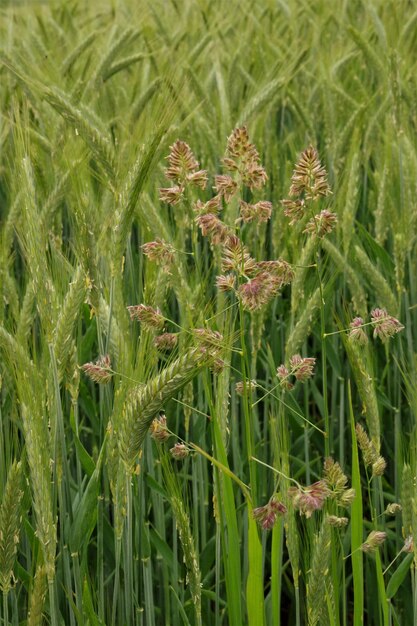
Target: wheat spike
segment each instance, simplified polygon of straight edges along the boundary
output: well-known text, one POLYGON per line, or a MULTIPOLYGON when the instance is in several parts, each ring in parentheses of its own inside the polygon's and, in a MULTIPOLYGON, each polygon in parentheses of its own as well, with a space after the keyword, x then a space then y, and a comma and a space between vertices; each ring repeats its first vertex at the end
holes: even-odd
POLYGON ((38 566, 34 579, 34 584, 30 596, 28 616, 27 626, 42 626, 43 620, 42 612, 48 587, 47 584, 46 566, 38 566))
POLYGON ((320 306, 320 300, 321 296, 319 287, 317 288, 306 303, 303 312, 288 338, 286 345, 286 356, 289 358, 295 354, 300 348, 303 343, 310 333, 312 324, 320 306))
POLYGON ((404 464, 402 473, 401 496, 402 515, 403 535, 405 538, 413 534, 413 505, 414 493, 413 478, 411 468, 408 464, 404 464))
POLYGON ((372 263, 365 252, 359 246, 355 246, 355 254, 358 261, 365 276, 373 286, 376 300, 377 300, 379 306, 386 308, 392 315, 396 315, 398 312, 398 304, 396 298, 387 281, 377 268, 372 263))
POLYGON ((0 509, 0 588, 4 594, 8 594, 11 587, 11 580, 17 547, 19 540, 20 516, 20 509, 23 492, 21 488, 22 474, 22 462, 14 462, 9 471, 0 509))
MULTIPOLYGON (((55 568, 56 530, 52 508, 51 485, 51 471, 48 436, 44 417, 37 407, 21 404, 21 413, 32 486, 33 496, 33 504, 36 515, 37 529, 37 535, 41 543, 44 554, 44 559, 48 580, 53 580, 55 568)), ((25 395, 29 396, 27 400, 31 403, 31 390, 28 385, 28 381, 23 380, 19 386, 26 385, 25 395)))
POLYGON ((154 378, 144 386, 140 386, 133 389, 124 404, 118 433, 119 441, 119 449, 122 457, 128 467, 132 467, 138 455, 147 432, 154 417, 161 409, 164 403, 174 395, 176 391, 196 375, 200 369, 211 361, 212 357, 195 347, 184 354, 163 370, 154 378))
POLYGON ((327 615, 327 607, 326 598, 329 592, 329 563, 331 539, 331 530, 325 518, 319 533, 316 539, 312 559, 310 572, 307 585, 307 602, 308 626, 315 626, 320 623, 325 623, 327 615))
POLYGON ((98 31, 93 31, 86 36, 76 47, 64 60, 61 65, 61 72, 63 76, 71 71, 73 66, 83 53, 94 41, 98 35, 98 31))
POLYGON ((350 291, 353 305, 356 312, 363 317, 366 317, 367 311, 367 304, 366 295, 358 277, 357 273, 351 263, 347 262, 338 249, 328 238, 323 238, 322 243, 323 249, 328 253, 340 272, 344 275, 350 291))
POLYGON ((67 122, 73 126, 89 147, 99 163, 106 176, 111 190, 114 192, 116 187, 116 174, 115 170, 113 149, 109 138, 105 132, 100 128, 94 114, 84 105, 79 104, 78 107, 74 106, 66 94, 55 88, 44 88, 42 95, 51 105, 67 122))
POLYGON ((352 369, 359 394, 363 404, 363 411, 365 415, 370 437, 378 453, 380 449, 380 421, 377 398, 373 379, 368 369, 366 361, 357 345, 345 339, 344 343, 352 369))
POLYGON ((74 326, 78 318, 81 307, 87 296, 89 290, 88 281, 81 267, 79 265, 75 272, 74 278, 67 293, 56 324, 54 344, 53 344, 55 355, 58 365, 59 378, 62 379, 70 353, 72 345, 72 334, 74 326))

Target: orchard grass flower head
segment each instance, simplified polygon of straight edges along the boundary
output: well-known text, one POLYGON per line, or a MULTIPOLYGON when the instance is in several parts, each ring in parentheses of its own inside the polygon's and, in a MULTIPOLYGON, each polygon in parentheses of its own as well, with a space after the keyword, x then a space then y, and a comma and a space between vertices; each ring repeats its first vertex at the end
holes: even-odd
POLYGON ((297 380, 303 383, 314 375, 314 368, 316 360, 315 358, 309 357, 304 358, 297 354, 290 358, 291 375, 294 375, 297 380))
POLYGON ((363 328, 364 320, 360 317, 355 317, 350 324, 350 331, 348 335, 349 340, 353 343, 355 343, 362 346, 368 344, 368 338, 363 328))
POLYGON ((193 334, 198 344, 204 348, 208 348, 209 349, 214 347, 218 348, 222 346, 224 338, 222 334, 217 331, 213 331, 209 329, 205 328, 198 328, 193 330, 193 334))
POLYGON ((294 385, 290 382, 289 378, 291 374, 287 367, 283 364, 281 364, 277 369, 277 375, 280 382, 280 386, 284 389, 289 390, 293 389, 294 385))
POLYGON ((277 376, 280 382, 280 386, 285 389, 290 390, 294 387, 293 383, 290 381, 290 377, 294 376, 297 381, 304 382, 313 376, 316 359, 311 357, 302 357, 298 354, 291 356, 289 363, 289 367, 282 363, 277 369, 277 376))
POLYGON ((87 375, 90 379, 97 383, 102 384, 108 384, 113 376, 113 372, 111 370, 111 361, 109 355, 105 355, 100 357, 94 362, 88 362, 81 366, 81 368, 87 375))
POLYGON ((310 518, 314 511, 319 510, 322 508, 326 499, 330 495, 329 490, 324 480, 320 480, 308 487, 290 487, 288 490, 288 494, 292 501, 294 508, 300 512, 300 515, 305 515, 306 518, 310 518))
POLYGON ((264 530, 270 530, 275 524, 278 517, 286 514, 287 510, 284 504, 278 500, 276 496, 272 496, 266 505, 253 509, 252 514, 253 518, 257 521, 264 530))
POLYGON ((250 311, 259 310, 269 302, 276 294, 279 288, 272 275, 268 272, 261 272, 253 278, 239 286, 237 294, 244 308, 250 311))
POLYGON ((245 383, 242 381, 237 382, 235 386, 235 390, 237 394, 242 396, 244 393, 246 387, 247 392, 251 392, 256 388, 258 387, 256 380, 247 380, 245 383))
POLYGON ((188 456, 189 454, 189 450, 185 444, 181 443, 176 443, 170 450, 171 455, 173 459, 178 460, 182 460, 188 456))
POLYGON ((183 196, 184 190, 184 186, 174 186, 166 188, 159 188, 159 197, 162 202, 174 205, 178 204, 181 200, 183 196))
POLYGON ((156 418, 152 421, 150 429, 151 437, 159 443, 163 443, 169 439, 170 434, 167 428, 167 421, 166 416, 163 414, 156 418))
POLYGON ((164 351, 169 351, 173 349, 177 346, 178 342, 178 335, 175 333, 164 333, 155 337, 154 342, 155 347, 159 350, 164 351))
POLYGON ((313 219, 312 217, 307 224, 303 232, 308 233, 315 235, 320 238, 322 238, 331 232, 334 228, 337 222, 337 218, 336 214, 330 211, 326 210, 322 210, 320 213, 315 215, 313 219))
POLYGON ((145 328, 149 329, 160 330, 164 327, 165 319, 162 315, 159 309, 154 309, 153 307, 144 305, 143 303, 138 305, 133 305, 127 307, 131 320, 138 321, 142 323, 145 328))
POLYGON ((372 464, 372 476, 381 476, 383 475, 387 465, 386 461, 382 456, 378 456, 377 460, 372 464))
POLYGON ((404 326, 394 317, 388 314, 385 309, 376 308, 371 311, 371 321, 374 328, 374 338, 379 337, 384 344, 385 342, 399 332, 404 329, 404 326))
POLYGON ((255 204, 251 204, 241 200, 240 203, 240 217, 237 221, 242 221, 246 223, 256 222, 259 223, 266 222, 270 219, 272 212, 272 203, 268 201, 260 201, 255 204))
POLYGON ((404 541, 404 545, 402 549, 403 552, 410 553, 414 552, 414 540, 412 535, 409 535, 404 541))
POLYGON ((304 217, 305 211, 305 201, 302 199, 286 199, 281 202, 284 208, 284 215, 290 219, 289 225, 293 225, 300 221, 304 217))
POLYGON ((203 215, 208 213, 217 215, 219 213, 221 206, 221 194, 218 194, 206 202, 202 202, 201 200, 197 200, 193 205, 194 212, 198 215, 203 215))
POLYGON ((385 532, 375 530, 370 532, 365 542, 361 544, 360 548, 363 552, 372 554, 375 553, 379 546, 383 544, 387 536, 385 532))
POLYGON ((337 528, 341 528, 346 527, 350 520, 346 517, 340 517, 333 515, 328 515, 326 519, 327 523, 331 526, 337 528))
POLYGON ((228 272, 233 271, 240 274, 250 275, 256 267, 256 261, 250 255, 247 249, 236 235, 230 235, 227 239, 223 247, 222 254, 222 272, 228 272))
POLYGON ((365 466, 372 466, 372 476, 379 476, 383 475, 386 465, 385 459, 381 456, 379 454, 373 442, 369 438, 363 427, 358 423, 355 428, 357 441, 360 449, 361 449, 365 466))
POLYGON ((282 259, 276 259, 278 260, 263 261, 257 262, 253 270, 256 272, 260 271, 262 272, 267 271, 276 281, 277 286, 280 288, 288 284, 293 280, 294 276, 294 271, 289 263, 282 259))
POLYGON ((317 150, 311 145, 302 152, 296 165, 293 172, 289 194, 292 198, 302 196, 308 199, 314 200, 329 195, 331 191, 327 181, 327 173, 325 169, 321 164, 317 150))
POLYGON ((224 197, 225 201, 229 202, 230 200, 235 194, 237 192, 238 186, 231 176, 225 175, 217 175, 215 178, 215 184, 214 188, 217 192, 219 194, 224 197))
POLYGON ((143 252, 147 257, 150 261, 154 261, 158 263, 162 266, 166 268, 170 266, 174 261, 175 256, 174 253, 175 251, 172 245, 166 242, 161 239, 157 239, 154 241, 146 243, 141 246, 143 252))
POLYGON ((384 512, 385 514, 390 515, 395 515, 403 510, 401 504, 397 503, 390 503, 386 508, 384 512))
POLYGON ((208 175, 206 170, 199 170, 186 176, 186 182, 194 186, 204 190, 206 188, 208 180, 208 175))
POLYGON ((351 505, 356 496, 356 492, 354 488, 349 488, 344 491, 338 496, 337 500, 337 504, 342 507, 347 508, 349 508, 351 505))
POLYGON ((189 176, 196 172, 199 166, 199 164, 195 158, 189 146, 186 142, 177 139, 174 144, 170 146, 170 152, 167 158, 169 165, 165 172, 167 178, 176 182, 182 182, 189 176))
POLYGON ((195 221, 201 230, 201 234, 204 236, 209 236, 213 244, 224 243, 230 234, 230 230, 215 214, 207 213, 196 216, 195 221))
POLYGON ((266 182, 268 178, 266 172, 260 162, 259 154, 254 144, 250 142, 248 132, 246 126, 234 129, 227 142, 226 155, 222 162, 224 167, 227 171, 236 172, 240 178, 241 183, 253 190, 261 188, 266 182))
POLYGON ((235 286, 236 282, 236 278, 234 274, 230 273, 231 274, 221 275, 217 276, 216 281, 216 285, 219 290, 225 292, 230 291, 234 291, 235 286))

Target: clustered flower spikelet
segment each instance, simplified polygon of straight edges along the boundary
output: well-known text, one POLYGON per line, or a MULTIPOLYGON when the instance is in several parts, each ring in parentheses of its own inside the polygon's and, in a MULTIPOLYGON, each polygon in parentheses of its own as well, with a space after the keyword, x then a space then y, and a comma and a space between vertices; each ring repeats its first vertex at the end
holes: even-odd
POLYGON ((175 333, 164 333, 154 338, 154 344, 157 349, 163 351, 168 351, 173 349, 177 346, 178 342, 178 335, 175 333))
POLYGON ((265 530, 271 529, 274 525, 278 517, 286 514, 287 510, 284 504, 278 500, 276 496, 272 496, 266 505, 253 509, 252 513, 253 517, 261 526, 265 530))
POLYGON ((303 232, 312 234, 322 238, 333 230, 337 222, 337 218, 336 214, 327 210, 322 210, 321 212, 310 219, 305 228, 303 232))
MULTIPOLYGON (((284 213, 290 220, 290 225, 294 225, 305 217, 307 208, 306 201, 315 201, 322 197, 329 195, 331 191, 327 181, 327 174, 325 169, 321 164, 317 151, 311 144, 301 155, 294 169, 291 180, 291 184, 289 193, 290 198, 282 201, 284 209, 284 213)), ((305 227, 304 232, 313 234, 321 238, 331 232, 337 222, 337 215, 325 209, 311 218, 305 227)))
POLYGON ((216 285, 220 291, 226 292, 229 291, 233 291, 235 287, 236 282, 236 278, 234 274, 230 273, 231 274, 221 275, 217 276, 216 281, 216 285))
POLYGON ((398 513, 402 511, 402 506, 398 503, 390 503, 386 508, 384 512, 385 514, 390 515, 395 515, 398 513))
POLYGON ((213 244, 217 244, 225 242, 230 234, 230 230, 215 214, 209 213, 204 213, 197 216, 195 221, 201 230, 202 236, 209 236, 213 244))
POLYGON ((194 173, 198 170, 199 164, 195 158, 189 146, 186 142, 177 139, 174 144, 170 148, 170 152, 167 158, 169 165, 165 172, 167 178, 176 182, 183 182, 190 175, 194 173))
MULTIPOLYGON (((387 342, 393 336, 404 329, 404 326, 394 317, 388 314, 385 309, 376 308, 371 311, 371 324, 374 329, 373 336, 375 338, 379 337, 383 343, 387 342)), ((350 329, 348 337, 351 342, 360 345, 366 345, 368 339, 363 328, 365 324, 364 320, 360 317, 355 317, 350 324, 350 329)))
POLYGON ((227 239, 223 248, 222 263, 222 270, 225 272, 233 271, 239 274, 243 273, 246 275, 250 275, 256 266, 256 262, 250 255, 247 249, 236 235, 230 235, 227 239))
POLYGON ((303 218, 305 210, 305 201, 302 199, 285 199, 281 202, 284 207, 284 215, 290 219, 290 225, 294 225, 303 218))
POLYGON ((159 330, 163 328, 165 322, 165 318, 162 315, 159 309, 154 309, 153 307, 144 305, 142 304, 137 305, 127 306, 129 312, 131 320, 140 321, 145 328, 159 330))
POLYGON ((198 170, 199 165, 187 143, 183 141, 177 140, 170 148, 170 152, 167 158, 169 165, 165 172, 166 177, 176 183, 173 187, 159 189, 160 200, 168 203, 174 205, 179 203, 183 196, 186 185, 189 184, 202 189, 206 188, 208 178, 206 170, 198 170))
POLYGON ((372 441, 369 438, 362 426, 358 423, 355 428, 357 441, 362 453, 364 462, 366 466, 372 466, 372 476, 382 476, 386 467, 386 462, 384 458, 380 456, 372 441))
POLYGON ((92 380, 100 384, 105 384, 109 383, 111 379, 113 374, 111 370, 111 361, 109 355, 99 356, 95 363, 91 362, 85 363, 81 368, 89 377, 92 380))
POLYGON ((198 200, 194 203, 193 208, 194 212, 198 215, 202 215, 208 213, 217 215, 220 212, 221 196, 222 195, 218 194, 206 202, 202 202, 201 200, 198 200))
POLYGON ((333 515, 328 515, 326 519, 327 523, 331 526, 337 528, 341 528, 347 526, 349 519, 346 517, 340 517, 333 515))
POLYGON ((253 311, 258 310, 268 303, 278 290, 276 283, 268 272, 261 272, 254 277, 241 285, 239 286, 238 292, 238 296, 244 308, 253 311))
POLYGON ((174 249, 172 245, 160 239, 156 239, 156 240, 142 245, 142 251, 147 257, 150 261, 154 261, 160 264, 165 270, 169 272, 169 267, 174 261, 174 249))
POLYGON ((404 541, 404 545, 402 549, 403 552, 412 553, 414 552, 414 540, 412 535, 409 535, 404 541))
POLYGON ((157 442, 162 443, 169 439, 170 434, 167 428, 167 421, 165 415, 161 415, 153 420, 150 429, 150 433, 152 438, 157 442))
POLYGON ((159 188, 159 197, 161 201, 169 204, 174 205, 178 204, 182 200, 184 188, 181 186, 174 186, 166 188, 159 188))
POLYGON ((295 509, 299 510, 300 515, 304 515, 308 518, 310 518, 313 512, 322 508, 326 499, 329 495, 329 490, 325 482, 321 480, 307 487, 290 487, 288 490, 288 494, 291 499, 295 509))
POLYGON ((209 329, 205 328, 198 328, 193 330, 193 333, 199 345, 205 348, 221 347, 224 338, 222 334, 217 331, 213 331, 209 329))
POLYGON ((389 338, 394 336, 397 333, 404 329, 404 326, 395 318, 387 313, 385 309, 376 308, 371 311, 371 319, 374 330, 374 338, 379 337, 384 344, 389 338))
POLYGON ((329 497, 336 500, 337 504, 345 508, 349 507, 355 496, 355 490, 347 487, 348 480, 339 463, 335 462, 331 457, 325 459, 324 466, 323 479, 329 490, 329 497))
POLYGON ((244 126, 235 129, 229 137, 227 144, 226 155, 222 162, 226 170, 231 171, 238 172, 242 183, 252 190, 261 188, 266 182, 268 178, 266 173, 260 162, 259 154, 253 143, 250 142, 247 128, 244 126))
POLYGON ((371 531, 366 540, 360 547, 361 550, 366 553, 375 553, 378 547, 383 544, 387 536, 385 532, 379 531, 373 530, 375 531, 371 531))
POLYGON ((188 447, 184 444, 180 443, 176 443, 170 450, 171 456, 176 460, 182 460, 188 456, 189 455, 189 451, 188 447))
POLYGON ((235 390, 238 395, 243 395, 246 387, 246 390, 252 392, 258 385, 256 381, 257 380, 247 380, 245 383, 242 381, 237 382, 235 386, 235 390))
POLYGON ((365 321, 360 317, 355 317, 350 324, 350 331, 348 335, 349 340, 362 346, 367 344, 368 340, 367 336, 365 332, 362 327, 365 321))
POLYGON ((223 196, 226 202, 229 202, 236 192, 238 187, 236 182, 231 176, 227 175, 217 175, 215 178, 215 184, 214 188, 219 195, 223 196))
POLYGON ((317 198, 329 195, 331 191, 327 181, 327 174, 325 169, 321 164, 317 150, 311 144, 301 155, 294 169, 291 181, 291 185, 289 195, 293 197, 303 196, 308 199, 316 200, 317 198))
POLYGON ((254 204, 250 204, 242 200, 240 202, 240 217, 238 221, 242 221, 246 223, 257 222, 259 223, 266 222, 270 219, 272 212, 272 203, 268 201, 260 201, 254 204))
POLYGON ((297 354, 291 357, 289 361, 289 367, 283 364, 280 365, 277 369, 277 377, 279 378, 281 387, 288 390, 292 389, 294 386, 289 379, 293 375, 297 381, 304 382, 314 375, 314 368, 316 359, 311 357, 302 357, 297 354))

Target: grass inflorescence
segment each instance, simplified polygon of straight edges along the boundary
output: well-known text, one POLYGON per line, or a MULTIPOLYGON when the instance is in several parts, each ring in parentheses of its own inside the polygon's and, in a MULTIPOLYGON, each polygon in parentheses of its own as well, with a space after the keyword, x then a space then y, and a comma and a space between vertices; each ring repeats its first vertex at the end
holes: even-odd
POLYGON ((60 3, 2 3, 0 26, 0 143, 0 621, 4 624, 94 626, 238 626, 331 625, 410 626, 417 620, 417 427, 416 127, 416 19, 412 3, 402 0, 346 2, 233 2, 227 10, 221 0, 192 2, 115 0, 81 3, 67 1, 60 3))

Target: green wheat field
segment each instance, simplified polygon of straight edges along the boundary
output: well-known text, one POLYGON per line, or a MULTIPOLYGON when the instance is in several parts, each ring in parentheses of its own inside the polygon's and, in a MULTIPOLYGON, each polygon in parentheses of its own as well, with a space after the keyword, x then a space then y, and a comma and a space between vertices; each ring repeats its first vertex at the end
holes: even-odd
POLYGON ((1 0, 0 11, 0 625, 10 626, 416 626, 417 622, 417 4, 414 0, 59 0, 1 0))

